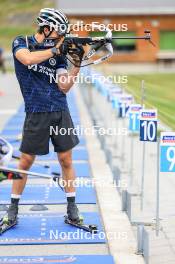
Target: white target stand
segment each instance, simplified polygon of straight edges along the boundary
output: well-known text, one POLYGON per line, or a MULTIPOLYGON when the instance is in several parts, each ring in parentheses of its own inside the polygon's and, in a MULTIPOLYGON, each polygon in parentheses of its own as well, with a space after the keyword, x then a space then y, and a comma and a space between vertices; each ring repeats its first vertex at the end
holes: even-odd
POLYGON ((142 255, 144 258, 146 264, 149 264, 149 235, 146 229, 145 224, 140 223, 140 224, 137 225, 137 250, 136 254, 138 255, 142 255))
POLYGON ((140 206, 141 210, 143 210, 144 204, 145 186, 145 164, 146 146, 146 142, 157 142, 157 109, 142 109, 140 112, 140 141, 144 142, 143 143, 142 170, 141 176, 142 174, 141 181, 141 199, 140 206))
POLYGON ((160 140, 158 141, 157 154, 158 158, 157 159, 157 184, 156 193, 156 227, 155 232, 156 230, 156 236, 159 236, 160 228, 160 173, 174 173, 175 171, 175 132, 161 132, 160 136, 160 140))
MULTIPOLYGON (((137 254, 143 255, 145 259, 146 263, 149 263, 149 238, 147 230, 146 232, 146 227, 150 226, 155 227, 155 221, 150 222, 142 221, 134 221, 132 214, 132 198, 137 195, 138 197, 138 194, 133 193, 126 190, 125 189, 122 193, 122 210, 126 212, 130 221, 132 225, 136 225, 137 227, 137 254)), ((139 124, 140 136, 140 141, 143 141, 145 145, 147 141, 148 142, 157 142, 157 110, 155 109, 144 109, 140 110, 140 120, 139 124)), ((143 202, 144 196, 144 178, 142 178, 141 194, 141 202, 143 202)), ((159 214, 157 214, 155 219, 159 219, 159 214)), ((142 177, 144 176, 144 170, 142 173, 142 177)), ((145 163, 142 168, 143 170, 145 167, 145 163)), ((145 152, 145 147, 144 150, 145 152)))

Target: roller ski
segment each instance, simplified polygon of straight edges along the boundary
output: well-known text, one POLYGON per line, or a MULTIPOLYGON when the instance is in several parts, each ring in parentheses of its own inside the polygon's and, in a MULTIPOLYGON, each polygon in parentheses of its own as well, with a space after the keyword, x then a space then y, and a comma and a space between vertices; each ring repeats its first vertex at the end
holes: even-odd
POLYGON ((0 235, 1 235, 8 230, 17 224, 18 220, 17 216, 18 214, 18 206, 14 204, 11 204, 9 207, 9 208, 6 215, 1 219, 0 220, 0 235))
POLYGON ((96 225, 92 225, 84 224, 84 220, 82 216, 79 215, 79 212, 77 207, 75 203, 68 203, 67 210, 67 215, 65 217, 65 223, 78 228, 86 231, 92 233, 97 233, 98 230, 96 225))

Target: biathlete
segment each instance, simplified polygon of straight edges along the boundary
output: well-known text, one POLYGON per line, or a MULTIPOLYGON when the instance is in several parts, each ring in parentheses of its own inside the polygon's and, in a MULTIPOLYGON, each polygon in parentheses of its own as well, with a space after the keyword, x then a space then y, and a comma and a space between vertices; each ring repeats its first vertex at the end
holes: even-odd
MULTIPOLYGON (((22 142, 20 147, 21 155, 18 168, 24 170, 29 170, 35 159, 36 155, 45 155, 49 153, 49 141, 51 140, 58 157, 58 160, 61 166, 63 178, 67 183, 65 187, 65 191, 67 199, 67 215, 68 219, 75 222, 79 222, 79 212, 75 200, 76 192, 73 183, 75 179, 75 175, 72 160, 72 150, 79 142, 77 135, 73 134, 73 130, 74 126, 70 114, 67 102, 66 95, 72 87, 75 79, 79 72, 79 67, 73 66, 68 72, 66 58, 61 53, 61 49, 65 34, 67 33, 69 23, 67 18, 61 11, 50 8, 45 8, 40 10, 39 16, 37 17, 38 29, 34 35, 30 36, 19 36, 13 41, 12 48, 16 75, 24 99, 26 116, 23 128, 22 142), (58 134, 52 132, 58 131, 62 128, 70 133, 58 134), (47 48, 53 43, 58 43, 51 48, 47 48), (58 82, 52 81, 57 79, 58 82)), ((8 222, 12 224, 16 222, 18 213, 18 205, 27 181, 27 176, 22 174, 22 179, 14 180, 12 185, 11 202, 7 214, 8 222)), ((82 60, 75 56, 74 60, 80 64, 82 60)))

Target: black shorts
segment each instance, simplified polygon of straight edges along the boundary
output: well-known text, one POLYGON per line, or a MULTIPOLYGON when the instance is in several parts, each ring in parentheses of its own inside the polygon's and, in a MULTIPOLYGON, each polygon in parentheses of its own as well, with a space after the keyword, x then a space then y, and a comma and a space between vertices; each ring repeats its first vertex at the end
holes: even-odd
POLYGON ((61 110, 57 112, 35 113, 26 113, 26 116, 23 129, 22 144, 21 142, 20 150, 21 152, 33 155, 44 155, 49 153, 49 143, 51 139, 55 152, 62 152, 67 151, 71 149, 79 143, 79 140, 76 134, 74 129, 74 125, 69 112, 61 110))

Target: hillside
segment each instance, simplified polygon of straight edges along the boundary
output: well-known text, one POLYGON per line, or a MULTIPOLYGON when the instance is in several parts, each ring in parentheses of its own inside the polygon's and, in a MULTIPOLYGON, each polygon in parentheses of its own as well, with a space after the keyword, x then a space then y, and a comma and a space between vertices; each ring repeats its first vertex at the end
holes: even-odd
POLYGON ((53 0, 29 0, 25 1, 19 0, 1 0, 0 3, 0 47, 2 47, 7 51, 11 49, 11 43, 15 36, 20 35, 32 34, 36 26, 35 21, 35 19, 40 9, 44 7, 53 7, 55 1, 53 0))

